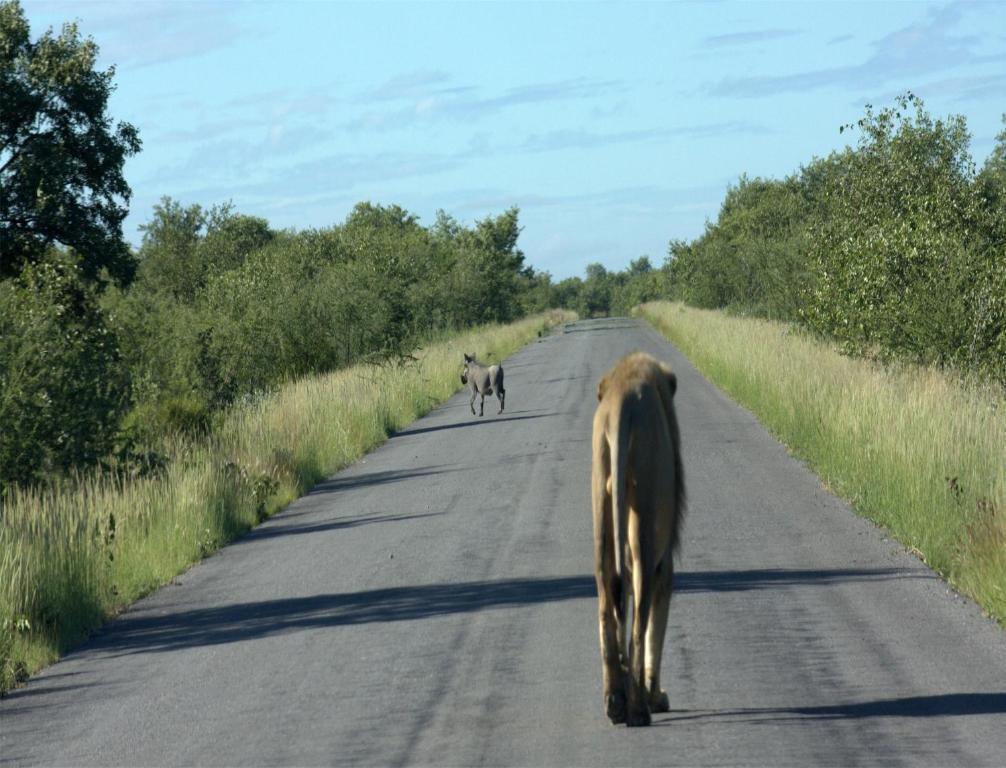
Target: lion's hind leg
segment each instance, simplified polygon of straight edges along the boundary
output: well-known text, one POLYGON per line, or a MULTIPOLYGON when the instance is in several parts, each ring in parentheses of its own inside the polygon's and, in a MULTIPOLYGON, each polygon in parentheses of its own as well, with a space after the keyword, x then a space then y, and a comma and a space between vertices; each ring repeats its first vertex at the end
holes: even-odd
POLYGON ((629 664, 627 690, 627 704, 628 710, 626 724, 630 726, 649 726, 651 721, 645 678, 646 666, 646 636, 651 617, 653 582, 653 558, 643 532, 640 516, 638 509, 629 519, 629 542, 632 558, 633 613, 629 635, 629 664))
POLYGON ((673 567, 672 553, 669 549, 658 566, 653 585, 654 589, 653 604, 646 639, 646 687, 651 712, 669 712, 669 699, 667 693, 660 688, 660 679, 663 649, 672 591, 673 567))
POLYGON ((617 613, 623 612, 621 580, 614 567, 614 544, 611 497, 606 488, 610 466, 606 445, 601 445, 598 438, 606 443, 605 437, 596 435, 592 478, 592 499, 594 532, 595 576, 598 595, 598 610, 600 645, 602 661, 603 695, 606 715, 612 723, 618 724, 626 722, 626 676, 622 661, 622 650, 617 613))

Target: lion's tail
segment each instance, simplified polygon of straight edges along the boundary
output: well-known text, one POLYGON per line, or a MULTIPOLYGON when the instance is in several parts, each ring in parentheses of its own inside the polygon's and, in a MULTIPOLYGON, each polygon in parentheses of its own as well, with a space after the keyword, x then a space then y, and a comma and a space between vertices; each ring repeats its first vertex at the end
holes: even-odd
POLYGON ((623 561, 625 544, 628 536, 628 513, 626 495, 626 487, 631 419, 630 410, 624 407, 617 413, 616 436, 610 447, 611 453, 611 486, 614 544, 614 557, 616 577, 620 584, 624 584, 625 573, 623 561))

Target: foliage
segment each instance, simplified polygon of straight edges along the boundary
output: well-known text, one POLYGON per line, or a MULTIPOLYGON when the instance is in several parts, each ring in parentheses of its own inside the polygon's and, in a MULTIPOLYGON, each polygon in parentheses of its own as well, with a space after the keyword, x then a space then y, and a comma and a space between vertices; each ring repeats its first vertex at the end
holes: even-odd
POLYGON ((90 280, 101 279, 105 273, 121 284, 131 280, 135 262, 122 236, 121 226, 131 192, 122 174, 124 160, 141 148, 136 128, 122 121, 113 126, 106 109, 115 69, 96 70, 97 47, 91 39, 82 39, 75 24, 66 24, 57 36, 51 29, 32 43, 26 18, 18 0, 1 0, 0 9, 0 191, 0 278, 18 276, 24 266, 42 260, 54 243, 73 248, 81 257, 81 273, 90 280))
POLYGON ((519 210, 515 207, 466 227, 441 211, 429 229, 401 206, 360 202, 341 224, 322 230, 277 233, 264 219, 238 214, 230 203, 209 208, 164 198, 154 207, 136 255, 122 241, 121 224, 131 192, 122 177, 123 161, 141 147, 135 129, 125 122, 114 125, 105 113, 115 70, 96 71, 97 46, 70 24, 31 43, 26 16, 17 0, 0 0, 0 343, 0 482, 38 484, 97 463, 129 475, 163 471, 164 441, 211 432, 231 407, 300 377, 332 371, 363 361, 400 361, 427 338, 487 322, 505 322, 550 306, 554 300, 550 276, 527 267, 519 246, 519 210))
POLYGON ((151 221, 141 226, 143 238, 139 254, 139 273, 145 289, 170 295, 180 302, 192 302, 210 278, 219 273, 240 266, 249 253, 269 243, 275 236, 263 219, 235 214, 230 203, 205 211, 197 204, 186 207, 165 196, 154 208, 151 221))
POLYGON ((550 290, 550 300, 553 305, 575 310, 582 317, 617 315, 627 315, 638 304, 667 296, 666 272, 653 267, 648 256, 644 255, 632 261, 623 272, 611 272, 598 262, 587 265, 585 279, 574 277, 561 281, 550 290))
POLYGON ((808 265, 805 253, 806 229, 810 208, 800 177, 794 176, 781 181, 753 179, 742 176, 737 185, 729 188, 715 224, 707 223, 705 234, 692 244, 674 240, 670 246, 669 278, 678 288, 676 296, 694 305, 707 308, 725 307, 782 319, 794 319, 799 311, 800 288, 808 281, 808 265))
POLYGON ((342 224, 321 231, 275 232, 261 219, 237 214, 229 204, 208 209, 163 198, 144 227, 136 279, 127 287, 110 286, 97 298, 79 280, 73 284, 85 299, 62 305, 60 296, 38 293, 34 300, 52 302, 50 309, 25 314, 39 276, 29 268, 22 282, 3 282, 4 368, 8 376, 38 374, 31 384, 5 387, 3 417, 11 426, 0 461, 4 479, 34 483, 51 473, 103 461, 129 473, 160 468, 161 443, 172 436, 207 433, 233 403, 274 389, 291 380, 369 360, 399 360, 432 335, 489 321, 506 321, 547 306, 552 299, 550 277, 526 267, 517 241, 520 230, 516 207, 466 228, 443 213, 429 230, 400 206, 357 205, 342 224), (61 338, 58 326, 77 329, 61 367, 42 367, 40 346, 47 337, 61 338), (66 428, 91 437, 89 442, 72 441, 53 430, 68 413, 78 420, 66 428), (33 405, 46 392, 45 410, 33 405), (42 318, 29 328, 27 317, 42 318))
POLYGON ((918 98, 909 93, 898 98, 893 106, 876 111, 868 105, 862 120, 841 130, 859 131, 858 144, 814 161, 781 181, 742 178, 728 190, 717 220, 694 242, 672 241, 667 266, 667 294, 701 308, 726 308, 804 324, 820 334, 841 341, 846 352, 932 363, 980 373, 1006 384, 1006 131, 999 135, 998 143, 979 174, 969 153, 970 138, 963 116, 933 119, 918 98))
POLYGON ((137 280, 126 290, 109 290, 102 301, 121 338, 124 357, 133 378, 134 407, 125 424, 141 446, 165 434, 211 428, 215 416, 236 401, 306 375, 334 370, 362 360, 399 359, 432 334, 490 321, 505 321, 546 307, 552 299, 550 278, 524 266, 517 240, 520 231, 517 208, 465 227, 441 212, 432 228, 423 227, 416 216, 396 205, 357 204, 342 224, 327 229, 276 233, 262 220, 236 214, 229 204, 205 211, 164 197, 145 226, 137 280))
POLYGON ((576 309, 580 316, 585 317, 607 316, 611 310, 611 297, 614 278, 601 263, 591 263, 586 266, 586 278, 579 294, 576 309))
POLYGON ((811 250, 819 274, 806 315, 809 325, 846 343, 847 348, 860 351, 876 346, 888 353, 905 355, 917 361, 960 362, 968 347, 970 324, 969 289, 981 270, 973 237, 979 213, 973 180, 975 168, 968 152, 968 134, 962 117, 934 121, 914 96, 901 96, 896 106, 874 113, 870 107, 857 125, 862 133, 857 151, 847 153, 844 172, 828 180, 829 215, 815 227, 811 250))
POLYGON ((13 483, 28 483, 94 463, 110 450, 127 397, 128 377, 120 362, 117 340, 97 306, 94 288, 86 281, 79 263, 70 255, 52 251, 44 261, 27 266, 19 279, 0 282, 0 487, 13 483))

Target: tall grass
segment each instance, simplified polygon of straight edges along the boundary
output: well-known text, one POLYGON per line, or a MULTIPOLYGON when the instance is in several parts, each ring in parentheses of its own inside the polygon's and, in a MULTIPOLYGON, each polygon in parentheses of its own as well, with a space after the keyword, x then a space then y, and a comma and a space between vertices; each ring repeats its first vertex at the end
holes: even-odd
POLYGON ((1002 392, 934 370, 910 366, 892 368, 842 355, 831 346, 795 331, 782 324, 660 302, 642 306, 642 315, 664 333, 711 380, 758 416, 761 422, 810 465, 831 488, 851 502, 857 511, 883 526, 958 589, 974 598, 1001 624, 1006 624, 1006 403, 1002 392))
POLYGON ((176 441, 166 448, 170 459, 163 474, 145 479, 117 479, 95 473, 54 489, 10 491, 0 502, 0 693, 49 662, 121 608, 174 577, 191 564, 246 531, 311 488, 315 483, 345 466, 458 390, 462 350, 492 360, 506 357, 551 326, 571 318, 571 313, 551 312, 505 326, 487 326, 419 349, 415 363, 396 365, 363 365, 290 383, 277 392, 235 408, 212 437, 201 441, 176 441))

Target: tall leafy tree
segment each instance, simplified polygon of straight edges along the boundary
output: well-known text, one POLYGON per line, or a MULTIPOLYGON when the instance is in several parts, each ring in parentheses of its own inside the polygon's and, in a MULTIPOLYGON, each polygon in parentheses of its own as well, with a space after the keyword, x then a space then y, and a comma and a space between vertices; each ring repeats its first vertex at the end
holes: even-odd
POLYGON ((507 322, 513 318, 518 309, 516 300, 524 270, 524 252, 516 246, 521 229, 519 225, 519 208, 511 207, 502 214, 477 221, 474 229, 461 231, 456 241, 460 247, 459 268, 460 290, 464 293, 469 305, 480 310, 473 319, 483 322, 507 322))
POLYGON ((952 363, 967 346, 973 333, 969 295, 972 286, 983 281, 973 232, 980 215, 974 184, 975 168, 969 152, 969 133, 962 115, 933 120, 920 99, 909 93, 896 99, 894 106, 875 112, 869 107, 857 126, 860 132, 859 148, 848 156, 845 172, 832 177, 827 218, 814 229, 811 249, 819 275, 807 317, 813 328, 837 338, 854 350, 876 348, 922 361, 952 363))
POLYGON ((19 274, 26 264, 37 263, 54 244, 72 248, 81 258, 81 268, 86 279, 101 279, 104 269, 115 282, 128 283, 133 275, 135 264, 121 231, 131 192, 122 174, 125 159, 139 151, 141 144, 136 128, 125 121, 113 124, 105 109, 113 87, 114 66, 104 71, 96 69, 98 49, 92 38, 82 38, 75 24, 65 24, 57 35, 50 28, 34 43, 19 0, 0 0, 0 278, 19 274))

